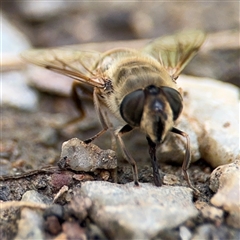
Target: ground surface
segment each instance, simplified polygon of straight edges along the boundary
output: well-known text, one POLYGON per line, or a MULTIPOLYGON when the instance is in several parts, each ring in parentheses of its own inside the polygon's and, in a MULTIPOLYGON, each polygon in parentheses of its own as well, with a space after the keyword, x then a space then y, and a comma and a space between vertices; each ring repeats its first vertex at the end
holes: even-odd
MULTIPOLYGON (((43 93, 41 103, 38 110, 34 113, 26 112, 10 108, 2 107, 2 122, 3 126, 2 137, 2 148, 3 152, 1 170, 1 175, 12 175, 16 176, 30 171, 30 174, 22 175, 22 177, 8 178, 2 179, 1 184, 1 197, 3 201, 17 200, 19 201, 27 190, 35 190, 52 199, 55 194, 59 191, 60 186, 48 181, 56 174, 60 173, 57 167, 57 162, 60 158, 61 146, 62 142, 73 137, 78 137, 84 139, 99 128, 95 125, 89 131, 81 132, 81 123, 74 127, 74 134, 73 129, 60 131, 58 134, 50 127, 53 123, 58 123, 72 116, 76 116, 70 100, 65 98, 53 97, 43 93), (44 168, 49 165, 56 167, 40 171, 32 171, 34 170, 44 168), (57 112, 60 107, 62 112, 57 112)), ((209 179, 212 169, 202 160, 192 164, 189 172, 192 183, 201 191, 201 196, 193 199, 195 201, 199 200, 207 203, 214 194, 209 188, 209 179)), ((217 239, 225 239, 220 236, 236 238, 237 234, 236 230, 227 227, 224 216, 221 220, 221 225, 216 232, 215 226, 219 225, 217 220, 205 218, 200 214, 197 219, 190 220, 185 223, 185 226, 190 227, 194 233, 200 224, 209 223, 211 227, 215 229, 212 234, 217 236, 217 239)), ((2 222, 2 239, 10 239, 9 236, 14 236, 17 230, 15 226, 18 216, 8 212, 7 221, 2 222), (14 229, 10 234, 10 229, 14 229)), ((153 182, 152 171, 149 159, 139 162, 138 161, 139 177, 140 182, 153 182)), ((118 183, 127 183, 132 181, 132 174, 131 167, 119 157, 118 183)), ((94 223, 87 217, 80 223, 89 239, 103 239, 104 237, 90 228, 94 223)), ((174 185, 174 177, 167 174, 172 174, 178 179, 182 179, 181 172, 181 166, 166 164, 161 164, 162 169, 173 181, 169 183, 174 185)), ((82 181, 90 180, 94 181, 101 180, 101 174, 94 174, 83 174, 82 181)), ((179 233, 179 229, 175 229, 170 232, 165 233, 169 239, 176 239, 179 233)), ((73 189, 79 184, 78 180, 71 181, 60 179, 72 189, 73 189)), ((45 229, 45 236, 54 237, 53 232, 45 229)), ((70 176, 74 173, 70 171, 62 171, 63 176, 70 176)), ((187 186, 186 182, 183 180, 176 185, 187 186)), ((65 200, 59 204, 67 206, 65 200)), ((66 223, 70 220, 66 218, 62 221, 66 223)), ((114 180, 110 177, 108 181, 112 182, 114 180)), ((136 145, 136 152, 138 148, 136 145)), ((147 151, 147 145, 145 150, 147 151)))

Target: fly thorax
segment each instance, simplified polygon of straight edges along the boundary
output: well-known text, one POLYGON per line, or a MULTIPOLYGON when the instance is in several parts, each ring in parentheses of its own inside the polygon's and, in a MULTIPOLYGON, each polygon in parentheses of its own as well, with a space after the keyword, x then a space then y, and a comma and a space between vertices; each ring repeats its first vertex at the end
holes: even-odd
POLYGON ((157 143, 161 143, 165 138, 168 132, 172 129, 174 122, 178 117, 182 110, 182 99, 180 93, 174 89, 165 86, 159 87, 152 85, 150 85, 145 88, 136 90, 126 95, 123 100, 120 106, 120 113, 122 117, 130 126, 134 127, 138 127, 150 137, 153 142, 157 143))

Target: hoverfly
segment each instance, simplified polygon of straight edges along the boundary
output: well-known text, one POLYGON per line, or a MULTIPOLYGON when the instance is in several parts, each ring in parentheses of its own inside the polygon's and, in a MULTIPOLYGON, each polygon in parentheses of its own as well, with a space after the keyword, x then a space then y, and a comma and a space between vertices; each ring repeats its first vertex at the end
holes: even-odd
POLYGON ((176 83, 178 76, 187 64, 197 52, 203 43, 206 35, 201 31, 195 30, 191 31, 181 32, 174 35, 161 37, 153 41, 140 51, 128 48, 113 49, 104 53, 68 50, 59 48, 54 49, 32 50, 23 53, 22 57, 26 60, 32 63, 53 71, 70 77, 75 80, 72 87, 72 97, 83 118, 85 113, 77 93, 77 88, 84 88, 92 94, 97 113, 103 128, 99 133, 85 141, 87 143, 91 142, 110 128, 109 123, 102 109, 103 106, 107 107, 123 124, 115 131, 115 135, 120 144, 122 152, 128 162, 132 165, 133 175, 135 185, 139 185, 138 180, 138 174, 136 162, 128 152, 121 136, 137 127, 146 134, 153 170, 154 182, 156 186, 162 186, 162 176, 160 176, 158 164, 156 157, 156 147, 163 142, 169 132, 181 135, 186 138, 186 148, 185 157, 182 165, 182 169, 189 186, 193 189, 187 171, 191 162, 190 157, 190 141, 188 135, 184 132, 174 127, 174 123, 179 116, 183 108, 182 97, 176 83), (90 85, 92 88, 91 92, 86 85, 90 85))

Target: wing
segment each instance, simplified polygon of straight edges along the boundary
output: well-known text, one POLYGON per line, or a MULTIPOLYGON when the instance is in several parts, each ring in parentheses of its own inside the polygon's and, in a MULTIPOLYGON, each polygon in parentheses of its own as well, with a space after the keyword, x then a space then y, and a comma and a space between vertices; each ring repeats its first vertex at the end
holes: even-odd
POLYGON ((70 77, 75 80, 85 83, 94 87, 104 88, 105 83, 104 78, 98 70, 94 69, 101 56, 101 53, 93 51, 77 51, 71 49, 59 48, 53 49, 35 49, 24 52, 21 55, 22 58, 27 61, 34 64, 64 75, 70 77))
POLYGON ((179 75, 189 62, 196 54, 203 43, 205 39, 205 33, 199 30, 195 30, 191 31, 187 31, 181 32, 175 35, 161 37, 155 40, 148 45, 142 51, 149 54, 158 60, 165 68, 169 73, 172 78, 176 80, 179 75))

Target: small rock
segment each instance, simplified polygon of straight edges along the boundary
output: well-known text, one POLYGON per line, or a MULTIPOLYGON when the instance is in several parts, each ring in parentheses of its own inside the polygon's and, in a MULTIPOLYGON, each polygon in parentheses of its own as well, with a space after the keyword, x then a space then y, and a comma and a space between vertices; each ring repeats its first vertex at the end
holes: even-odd
POLYGON ((46 219, 45 223, 44 226, 45 224, 45 229, 52 234, 55 235, 59 233, 60 233, 61 229, 61 226, 57 217, 55 216, 48 216, 46 219))
POLYGON ((92 205, 92 202, 90 198, 85 197, 81 196, 78 194, 76 194, 71 200, 67 207, 66 211, 68 215, 74 216, 79 219, 80 223, 81 222, 87 217, 88 213, 89 210, 92 205))
POLYGON ((190 239, 195 240, 200 240, 221 239, 240 239, 236 236, 238 235, 236 233, 235 236, 229 234, 229 231, 223 226, 217 227, 211 224, 203 224, 197 228, 196 232, 192 238, 190 239))
POLYGON ((228 225, 236 228, 240 228, 240 159, 230 164, 220 166, 213 171, 210 178, 210 187, 213 191, 217 193, 212 197, 211 202, 214 206, 221 207, 230 214, 227 218, 228 225))
POLYGON ((50 208, 45 209, 43 216, 44 214, 44 218, 46 218, 50 216, 55 216, 61 221, 63 220, 64 210, 63 212, 63 207, 61 205, 57 204, 53 204, 48 207, 50 208))
POLYGON ((1 52, 4 53, 18 54, 19 53, 26 49, 28 49, 30 48, 30 44, 27 39, 17 28, 13 26, 3 14, 0 14, 1 22, 1 52))
POLYGON ((172 185, 181 184, 181 182, 180 178, 175 175, 171 174, 165 174, 163 179, 163 183, 167 185, 172 185))
POLYGON ((132 183, 124 185, 119 185, 107 182, 101 182, 83 182, 80 190, 83 196, 91 199, 93 205, 91 206, 90 216, 97 225, 101 227, 108 236, 112 239, 150 239, 157 235, 161 231, 173 228, 179 225, 188 219, 197 216, 197 211, 192 202, 192 194, 190 189, 182 187, 170 187, 164 186, 160 188, 147 184, 141 183, 140 187, 134 187, 132 183))
POLYGON ((187 115, 190 122, 192 118, 197 124, 195 131, 197 131, 199 146, 201 157, 214 167, 232 162, 240 157, 238 144, 239 142, 239 135, 237 130, 239 125, 238 110, 238 102, 239 104, 238 95, 239 89, 231 84, 221 82, 216 80, 184 76, 180 76, 178 82, 186 94, 184 101, 184 107, 183 114, 187 115))
POLYGON ((191 231, 187 228, 185 226, 181 226, 179 229, 180 232, 180 236, 181 240, 190 240, 192 236, 191 231))
MULTIPOLYGON (((20 109, 33 111, 37 108, 38 97, 35 91, 26 85, 25 80, 23 74, 17 71, 12 71, 8 72, 1 72, 1 82, 3 91, 2 92, 2 104, 4 104, 15 107, 20 109)), ((2 62, 3 70, 5 66, 11 68, 8 58, 14 56, 12 58, 18 54, 26 49, 30 49, 30 44, 22 33, 16 28, 6 19, 4 15, 0 14, 2 26, 1 30, 2 34, 1 43, 2 41, 1 47, 1 51, 6 57, 6 62, 3 57, 2 62)), ((20 64, 20 61, 16 64, 20 64)), ((15 64, 13 61, 13 65, 15 64)))
POLYGON ((60 190, 63 186, 68 186, 73 182, 72 178, 72 174, 71 174, 67 172, 63 173, 60 174, 56 173, 52 174, 51 179, 51 184, 56 190, 60 190))
POLYGON ((34 190, 29 190, 24 193, 22 197, 22 201, 31 202, 37 203, 41 203, 50 204, 51 202, 51 200, 46 196, 41 194, 34 190))
MULTIPOLYGON (((77 222, 71 221, 73 222, 67 222, 63 223, 62 227, 64 232, 66 236, 66 239, 76 239, 87 240, 87 235, 86 237, 85 229, 81 227, 80 226, 78 222, 77 222)), ((60 238, 63 239, 65 238, 60 238)))
POLYGON ((195 204, 196 208, 200 211, 205 219, 209 219, 213 221, 218 226, 223 222, 223 218, 224 214, 223 210, 210 205, 205 202, 203 202, 197 201, 195 204))
POLYGON ((15 238, 14 237, 15 240, 22 239, 28 239, 30 240, 35 239, 42 240, 40 239, 45 239, 42 231, 43 227, 43 220, 40 214, 36 210, 32 210, 28 208, 25 208, 21 210, 21 218, 18 223, 18 232, 15 238))
POLYGON ((2 91, 2 104, 18 108, 23 110, 34 111, 37 109, 38 97, 37 93, 32 89, 26 85, 24 77, 22 73, 15 71, 10 71, 12 72, 7 72, 1 73, 2 79, 1 84, 2 82, 2 89, 4 89, 4 91, 2 91))
MULTIPOLYGON (((26 207, 21 210, 21 217, 18 223, 18 232, 15 238, 16 240, 19 239, 30 239, 28 240, 36 239, 40 239, 38 240, 44 239, 44 236, 42 231, 43 227, 43 220, 41 211, 35 210, 37 209, 31 209, 26 207)), ((33 190, 30 190, 25 193, 22 198, 22 201, 38 203, 43 203, 50 202, 48 198, 45 196, 33 190)))
POLYGON ((80 174, 75 174, 73 175, 73 179, 77 180, 78 181, 90 181, 94 180, 94 177, 88 174, 84 173, 80 174))
POLYGON ((86 144, 82 141, 76 138, 73 138, 68 141, 63 143, 62 148, 60 164, 60 168, 68 168, 77 171, 93 172, 99 169, 115 169, 117 166, 117 159, 114 151, 110 150, 103 150, 95 145, 90 143, 86 144))

